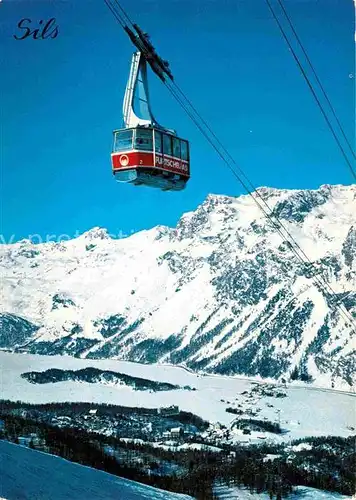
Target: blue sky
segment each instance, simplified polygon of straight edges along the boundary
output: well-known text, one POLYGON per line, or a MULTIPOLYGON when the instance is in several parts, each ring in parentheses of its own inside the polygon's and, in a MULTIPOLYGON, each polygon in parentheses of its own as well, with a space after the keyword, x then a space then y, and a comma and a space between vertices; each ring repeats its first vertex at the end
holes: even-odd
MULTIPOLYGON (((152 109, 160 123, 176 130, 191 143, 192 177, 186 190, 180 193, 168 193, 116 183, 111 173, 110 155, 113 129, 121 126, 122 99, 128 73, 133 47, 102 0, 40 1, 3 0, 0 5, 1 23, 1 121, 2 127, 1 232, 6 241, 13 235, 16 240, 35 234, 73 235, 96 226, 106 227, 113 234, 127 233, 161 224, 174 226, 183 212, 195 209, 209 193, 239 195, 244 191, 159 80, 150 74, 152 109), (30 18, 33 26, 54 16, 60 29, 57 39, 16 41, 12 35, 19 32, 16 24, 23 18, 30 18)), ((209 123, 256 186, 268 186, 288 188, 314 188, 327 183, 351 184, 351 175, 316 105, 263 0, 122 0, 122 4, 134 20, 150 33, 154 44, 163 57, 169 60, 177 82, 209 123)), ((286 7, 351 141, 354 134, 354 29, 352 0, 285 0, 286 7)))

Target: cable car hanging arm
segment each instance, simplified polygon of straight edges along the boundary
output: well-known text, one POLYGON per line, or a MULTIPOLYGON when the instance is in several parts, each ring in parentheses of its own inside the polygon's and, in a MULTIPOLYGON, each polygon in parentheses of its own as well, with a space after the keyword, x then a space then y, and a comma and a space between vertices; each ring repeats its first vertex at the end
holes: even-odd
POLYGON ((133 23, 122 8, 117 0, 113 0, 113 1, 124 14, 126 18, 126 20, 114 7, 111 0, 104 0, 107 6, 117 20, 128 35, 130 39, 135 46, 141 53, 144 58, 150 66, 155 74, 165 83, 167 76, 172 82, 174 79, 173 75, 169 67, 169 63, 158 55, 154 47, 150 41, 149 35, 145 32, 135 23, 133 23))
POLYGON ((155 74, 164 82, 166 81, 166 77, 173 81, 173 76, 169 68, 169 63, 161 58, 157 53, 155 49, 149 39, 149 35, 142 30, 137 24, 133 24, 133 27, 137 34, 126 25, 125 24, 124 29, 132 42, 142 54, 145 59, 152 69, 155 74))

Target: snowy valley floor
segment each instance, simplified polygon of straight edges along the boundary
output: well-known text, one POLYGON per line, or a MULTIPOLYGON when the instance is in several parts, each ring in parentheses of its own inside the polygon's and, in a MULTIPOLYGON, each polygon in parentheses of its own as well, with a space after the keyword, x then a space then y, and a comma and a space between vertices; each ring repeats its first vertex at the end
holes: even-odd
POLYGON ((244 418, 252 416, 257 419, 278 422, 286 432, 278 436, 267 433, 253 433, 249 436, 243 435, 240 430, 235 429, 234 437, 237 441, 258 442, 258 436, 284 442, 309 436, 324 436, 329 435, 347 437, 355 434, 355 394, 330 390, 304 385, 290 385, 286 387, 274 387, 270 392, 268 384, 259 384, 251 379, 225 376, 204 376, 192 373, 183 368, 163 365, 150 365, 112 360, 97 360, 79 359, 67 356, 45 356, 9 353, 0 351, 1 381, 1 399, 14 401, 19 400, 31 403, 43 403, 68 401, 77 402, 110 403, 124 406, 154 408, 171 405, 178 405, 181 410, 191 412, 210 422, 219 422, 228 426, 235 420, 237 415, 244 418), (122 373, 151 380, 192 387, 195 391, 181 389, 168 391, 152 391, 136 390, 124 384, 91 383, 67 381, 43 384, 29 383, 21 374, 33 371, 41 372, 53 368, 65 370, 78 370, 87 367, 93 367, 122 373), (276 397, 279 391, 285 397, 276 397), (227 407, 236 413, 226 412, 227 407))

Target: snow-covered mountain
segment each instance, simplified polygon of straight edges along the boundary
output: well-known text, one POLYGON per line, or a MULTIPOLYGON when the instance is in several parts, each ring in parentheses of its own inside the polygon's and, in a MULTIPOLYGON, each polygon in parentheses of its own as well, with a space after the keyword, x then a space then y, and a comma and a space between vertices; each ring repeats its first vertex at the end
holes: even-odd
MULTIPOLYGON (((299 261, 271 222, 265 218, 250 196, 232 197, 211 195, 193 212, 184 214, 175 228, 159 226, 123 239, 112 239, 104 229, 95 228, 72 240, 55 243, 34 244, 27 240, 0 247, 1 298, 0 311, 0 347, 12 349, 21 347, 29 352, 47 354, 68 354, 91 358, 117 358, 145 362, 162 362, 185 365, 193 369, 228 374, 242 374, 281 379, 312 379, 321 385, 349 386, 355 371, 355 326, 340 313, 326 286, 319 286, 320 277, 299 261)), ((356 320, 356 186, 325 185, 316 190, 285 190, 258 188, 260 204, 266 202, 330 285, 344 310, 356 320)))

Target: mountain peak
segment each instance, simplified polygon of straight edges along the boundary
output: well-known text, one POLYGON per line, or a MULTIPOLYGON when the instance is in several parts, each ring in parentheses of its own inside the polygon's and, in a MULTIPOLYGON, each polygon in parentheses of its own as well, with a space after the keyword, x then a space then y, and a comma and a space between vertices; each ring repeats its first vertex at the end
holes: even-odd
POLYGON ((80 235, 79 238, 84 239, 89 241, 98 240, 108 240, 112 239, 106 228, 99 227, 95 227, 80 235))

